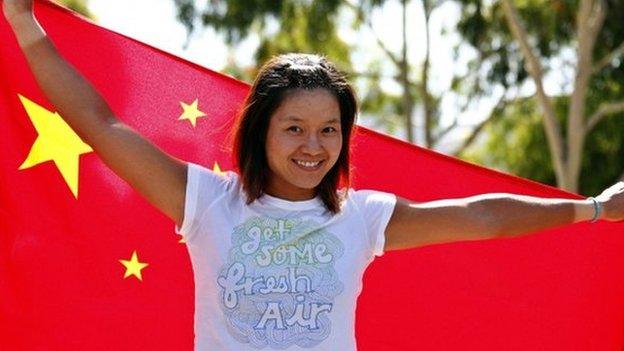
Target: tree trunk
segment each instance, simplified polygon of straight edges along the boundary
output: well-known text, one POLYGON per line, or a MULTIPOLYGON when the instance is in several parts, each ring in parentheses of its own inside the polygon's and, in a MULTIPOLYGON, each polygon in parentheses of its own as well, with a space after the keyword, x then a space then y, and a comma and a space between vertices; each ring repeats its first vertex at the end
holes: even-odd
POLYGON ((510 0, 502 0, 504 12, 514 37, 518 40, 527 63, 527 69, 531 75, 537 87, 537 94, 544 111, 544 124, 557 177, 557 183, 560 188, 573 192, 578 192, 580 172, 582 163, 583 147, 590 123, 586 123, 586 99, 588 87, 593 71, 593 51, 596 38, 604 23, 606 4, 604 0, 581 0, 577 17, 577 64, 573 92, 570 99, 565 150, 563 146, 563 137, 559 129, 553 107, 542 86, 543 74, 538 60, 529 46, 526 32, 520 22, 515 9, 510 0))
POLYGON ((560 126, 550 97, 546 94, 543 85, 543 71, 540 63, 529 44, 527 33, 521 23, 518 15, 514 6, 510 0, 502 0, 504 14, 511 31, 514 37, 518 42, 526 63, 526 68, 533 80, 536 86, 536 94, 543 112, 543 116, 542 121, 546 135, 556 177, 558 186, 563 187, 567 183, 566 178, 567 170, 565 166, 566 162, 566 155, 564 155, 564 144, 560 126))
POLYGON ((586 98, 593 67, 593 52, 596 38, 604 21, 605 12, 603 0, 582 0, 577 17, 577 38, 578 42, 577 53, 577 62, 574 89, 570 101, 570 106, 568 114, 567 147, 566 178, 562 188, 569 191, 577 192, 579 187, 579 179, 582 162, 583 148, 587 132, 585 119, 586 109, 586 98))

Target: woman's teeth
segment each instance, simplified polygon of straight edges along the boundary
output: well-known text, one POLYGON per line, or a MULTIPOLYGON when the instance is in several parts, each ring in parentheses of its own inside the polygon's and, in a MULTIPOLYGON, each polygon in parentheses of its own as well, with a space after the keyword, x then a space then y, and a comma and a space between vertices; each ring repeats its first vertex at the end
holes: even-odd
POLYGON ((301 166, 307 168, 314 168, 318 166, 322 161, 310 162, 305 161, 295 160, 296 163, 301 166))

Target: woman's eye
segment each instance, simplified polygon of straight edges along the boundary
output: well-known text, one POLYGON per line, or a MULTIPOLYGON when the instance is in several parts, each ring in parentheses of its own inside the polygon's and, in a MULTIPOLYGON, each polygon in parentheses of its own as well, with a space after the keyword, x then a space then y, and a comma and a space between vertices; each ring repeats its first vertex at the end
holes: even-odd
POLYGON ((301 128, 297 126, 292 126, 287 129, 289 131, 296 132, 300 132, 301 130, 301 128))
POLYGON ((332 127, 326 127, 323 131, 327 133, 333 133, 337 131, 336 128, 332 127))

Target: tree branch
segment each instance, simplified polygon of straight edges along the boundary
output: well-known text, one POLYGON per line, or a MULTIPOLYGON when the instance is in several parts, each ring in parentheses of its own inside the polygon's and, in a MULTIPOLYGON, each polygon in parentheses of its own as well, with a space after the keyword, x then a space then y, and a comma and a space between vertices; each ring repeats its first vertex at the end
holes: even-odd
POLYGON ((476 139, 479 134, 483 131, 486 126, 490 123, 498 116, 497 113, 507 102, 506 98, 507 92, 506 90, 501 96, 492 110, 489 116, 484 120, 475 126, 470 135, 465 139, 461 146, 456 149, 452 154, 454 157, 458 157, 458 155, 470 146, 476 139))
POLYGON ((560 185, 564 183, 565 175, 563 145, 563 139, 561 133, 561 128, 557 119, 554 108, 550 99, 546 94, 543 85, 543 71, 540 63, 534 53, 528 42, 528 35, 521 23, 515 7, 510 0, 502 0, 503 8, 506 19, 513 35, 520 45, 521 51, 526 61, 526 66, 527 70, 533 79, 536 86, 537 96, 544 113, 544 118, 542 119, 554 165, 557 181, 560 185))
POLYGON ((597 111, 588 119, 586 126, 586 131, 589 132, 594 128, 596 124, 600 122, 606 115, 624 111, 624 101, 619 101, 621 102, 617 102, 605 103, 601 104, 597 111))
POLYGON ((597 62, 593 68, 592 73, 595 74, 599 72, 603 69, 609 65, 617 58, 623 54, 624 54, 624 40, 619 46, 604 57, 599 61, 597 62))
POLYGON ((458 126, 458 119, 459 118, 455 117, 452 124, 447 127, 441 131, 437 133, 437 134, 433 139, 431 143, 432 145, 429 147, 432 149, 436 149, 439 143, 443 137, 458 126))

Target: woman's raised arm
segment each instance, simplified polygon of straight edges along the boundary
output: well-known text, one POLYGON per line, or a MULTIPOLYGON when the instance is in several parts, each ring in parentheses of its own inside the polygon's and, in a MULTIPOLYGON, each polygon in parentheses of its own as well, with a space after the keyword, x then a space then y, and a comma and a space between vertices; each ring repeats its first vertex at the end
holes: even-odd
MULTIPOLYGON (((505 193, 490 193, 463 198, 450 199, 419 203, 413 203, 399 198, 392 216, 385 231, 385 250, 403 249, 449 242, 482 240, 526 234, 558 226, 565 225, 592 219, 595 214, 594 202, 588 199, 580 200, 545 198, 505 193)), ((603 191, 596 199, 603 209, 598 219, 613 221, 624 221, 624 182, 620 182, 603 191)))
POLYGON ((43 91, 69 126, 77 133, 114 172, 128 183, 152 204, 180 225, 183 219, 187 164, 170 156, 116 118, 105 101, 89 82, 67 62, 61 57, 37 21, 33 13, 33 0, 3 0, 3 11, 16 36, 21 48, 38 83, 43 91))

